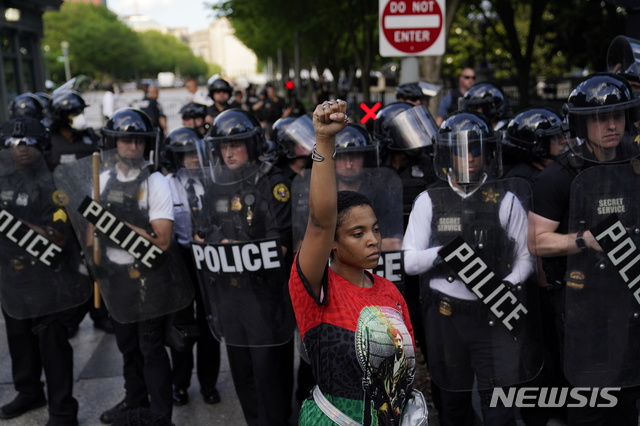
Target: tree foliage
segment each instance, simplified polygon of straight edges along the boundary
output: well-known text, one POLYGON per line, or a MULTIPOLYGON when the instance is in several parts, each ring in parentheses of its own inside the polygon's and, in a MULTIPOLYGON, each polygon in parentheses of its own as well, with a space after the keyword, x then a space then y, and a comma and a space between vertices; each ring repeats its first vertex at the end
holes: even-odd
POLYGON ((59 82, 65 81, 64 65, 56 60, 62 56, 61 41, 69 42, 69 61, 72 75, 83 74, 98 80, 122 80, 143 77, 154 77, 158 72, 179 70, 183 74, 196 76, 206 74, 208 66, 203 60, 192 53, 187 45, 170 35, 164 35, 158 32, 136 33, 125 24, 119 20, 116 14, 101 6, 94 6, 89 4, 64 2, 59 11, 50 11, 43 14, 44 32, 42 46, 49 46, 44 52, 52 80, 59 82))

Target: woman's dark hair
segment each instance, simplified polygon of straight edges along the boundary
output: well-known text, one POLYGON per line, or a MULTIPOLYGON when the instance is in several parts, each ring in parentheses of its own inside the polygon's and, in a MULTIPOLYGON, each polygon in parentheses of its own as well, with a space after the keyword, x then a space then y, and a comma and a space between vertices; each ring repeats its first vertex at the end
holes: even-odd
POLYGON ((341 226, 345 216, 351 208, 356 206, 367 205, 372 207, 371 203, 368 198, 364 195, 358 192, 352 191, 339 191, 337 195, 337 219, 336 228, 341 226))

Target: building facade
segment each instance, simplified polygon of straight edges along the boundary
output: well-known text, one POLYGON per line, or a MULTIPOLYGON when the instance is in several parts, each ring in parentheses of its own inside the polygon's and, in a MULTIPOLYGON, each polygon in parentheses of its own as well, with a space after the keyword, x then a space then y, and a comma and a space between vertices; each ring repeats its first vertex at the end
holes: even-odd
POLYGON ((8 120, 7 105, 16 95, 26 92, 32 92, 45 91, 45 66, 41 51, 41 41, 43 34, 43 27, 42 16, 45 11, 59 9, 63 0, 0 0, 0 41, 1 45, 0 54, 0 88, 0 123, 8 120))

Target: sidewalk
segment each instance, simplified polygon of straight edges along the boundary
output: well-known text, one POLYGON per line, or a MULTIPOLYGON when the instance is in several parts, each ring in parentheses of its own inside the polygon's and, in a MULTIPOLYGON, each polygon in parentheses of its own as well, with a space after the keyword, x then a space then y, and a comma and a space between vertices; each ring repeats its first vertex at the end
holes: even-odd
MULTIPOLYGON (((74 394, 79 403, 78 421, 81 426, 97 426, 102 424, 99 420, 100 414, 122 400, 124 395, 122 372, 122 360, 113 335, 106 334, 100 330, 94 329, 92 320, 87 316, 81 324, 78 333, 71 340, 74 351, 74 375, 75 379, 74 394)), ((221 368, 217 386, 222 400, 220 404, 208 405, 204 403, 200 394, 197 379, 194 374, 189 392, 190 400, 188 405, 173 408, 173 421, 176 426, 217 425, 246 426, 231 378, 224 345, 221 351, 221 368)), ((0 314, 0 406, 10 402, 15 396, 11 374, 11 362, 7 346, 4 319, 0 314)), ((31 426, 44 425, 48 419, 47 407, 43 407, 10 420, 0 420, 1 426, 31 426)))

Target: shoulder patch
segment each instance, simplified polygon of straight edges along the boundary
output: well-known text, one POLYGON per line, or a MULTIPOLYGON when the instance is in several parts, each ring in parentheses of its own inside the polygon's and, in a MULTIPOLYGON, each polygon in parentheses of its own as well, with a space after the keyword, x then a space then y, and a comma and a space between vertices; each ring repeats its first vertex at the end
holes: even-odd
POLYGON ((68 198, 65 192, 60 190, 57 190, 53 192, 52 196, 52 200, 54 204, 61 207, 66 205, 68 202, 68 198))
POLYGON ((67 215, 64 209, 60 208, 53 214, 53 220, 54 222, 61 221, 65 223, 67 222, 67 215))
POLYGON ((290 191, 286 184, 282 183, 279 183, 274 186, 272 191, 275 199, 281 202, 287 202, 289 201, 291 196, 290 191))

